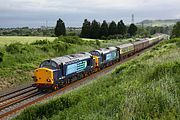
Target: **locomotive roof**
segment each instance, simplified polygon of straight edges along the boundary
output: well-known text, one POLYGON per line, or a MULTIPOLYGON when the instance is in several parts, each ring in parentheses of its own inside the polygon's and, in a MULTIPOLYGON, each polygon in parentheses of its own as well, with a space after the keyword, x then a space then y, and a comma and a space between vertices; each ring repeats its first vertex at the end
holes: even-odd
POLYGON ((107 49, 111 50, 109 51, 117 50, 117 48, 115 47, 108 47, 107 49))
POLYGON ((89 58, 92 56, 91 54, 87 52, 83 52, 83 53, 76 54, 66 55, 61 57, 57 57, 52 59, 51 60, 55 62, 59 65, 62 63, 64 64, 67 63, 81 60, 89 58))
POLYGON ((107 48, 101 48, 93 51, 99 52, 101 54, 105 54, 115 50, 117 49, 114 47, 109 47, 107 48))
POLYGON ((133 45, 132 43, 126 43, 128 44, 123 44, 116 47, 119 48, 125 48, 130 46, 134 46, 133 45))
POLYGON ((93 51, 95 51, 101 53, 99 54, 104 54, 109 52, 109 50, 105 48, 101 48, 99 49, 93 51))
POLYGON ((159 38, 159 36, 151 38, 148 39, 149 41, 159 38))

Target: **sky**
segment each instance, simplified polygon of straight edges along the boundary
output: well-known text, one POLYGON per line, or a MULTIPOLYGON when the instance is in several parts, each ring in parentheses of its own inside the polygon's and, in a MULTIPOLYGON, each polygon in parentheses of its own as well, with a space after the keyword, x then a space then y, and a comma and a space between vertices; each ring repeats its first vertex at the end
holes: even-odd
POLYGON ((85 18, 91 21, 95 19, 99 22, 105 21, 110 22, 113 20, 117 22, 122 19, 128 25, 131 21, 131 15, 134 14, 134 23, 139 22, 146 19, 180 19, 180 0, 0 0, 0 28, 5 27, 22 27, 26 26, 31 27, 38 27, 47 25, 48 26, 55 26, 57 19, 61 18, 65 23, 66 27, 81 27, 85 18))

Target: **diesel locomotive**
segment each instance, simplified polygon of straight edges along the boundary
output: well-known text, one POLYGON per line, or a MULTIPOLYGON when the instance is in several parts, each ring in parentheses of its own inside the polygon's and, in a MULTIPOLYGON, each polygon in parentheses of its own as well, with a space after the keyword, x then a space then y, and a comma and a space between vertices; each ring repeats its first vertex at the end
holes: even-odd
POLYGON ((87 76, 103 69, 114 64, 115 63, 124 59, 151 46, 152 46, 163 40, 167 40, 168 36, 163 34, 159 34, 152 38, 147 38, 141 39, 137 41, 125 44, 119 45, 114 47, 102 48, 88 52, 84 52, 76 54, 67 55, 60 57, 58 57, 43 61, 40 65, 34 72, 34 77, 33 75, 34 82, 33 86, 37 87, 40 90, 48 90, 46 89, 56 90, 61 88, 65 86, 70 83, 83 78, 87 76))

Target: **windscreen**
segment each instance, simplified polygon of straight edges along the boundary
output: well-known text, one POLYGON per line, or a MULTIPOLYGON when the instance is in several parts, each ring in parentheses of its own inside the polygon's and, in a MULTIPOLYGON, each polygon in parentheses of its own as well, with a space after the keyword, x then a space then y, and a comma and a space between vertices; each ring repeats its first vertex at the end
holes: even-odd
POLYGON ((100 53, 96 51, 91 51, 91 53, 90 51, 91 55, 100 56, 100 53))
POLYGON ((43 62, 42 62, 40 66, 42 68, 43 67, 44 68, 55 69, 59 69, 59 66, 53 61, 48 60, 43 62))

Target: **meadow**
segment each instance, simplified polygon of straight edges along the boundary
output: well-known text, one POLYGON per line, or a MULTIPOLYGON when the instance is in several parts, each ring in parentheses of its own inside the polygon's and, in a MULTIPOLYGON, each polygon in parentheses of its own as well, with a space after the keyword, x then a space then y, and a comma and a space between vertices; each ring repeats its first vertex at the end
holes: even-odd
POLYGON ((61 96, 55 97, 48 101, 31 106, 24 110, 21 114, 17 116, 14 120, 22 120, 26 119, 33 120, 37 119, 40 120, 59 120, 61 119, 66 120, 70 120, 75 119, 82 120, 86 119, 87 120, 97 119, 104 120, 123 120, 136 119, 134 120, 149 119, 147 120, 154 119, 169 120, 180 119, 180 80, 180 37, 175 39, 169 40, 161 43, 154 47, 149 51, 141 55, 136 58, 125 63, 121 65, 111 74, 106 75, 95 81, 61 96))
POLYGON ((6 45, 10 45, 9 44, 18 42, 24 44, 35 42, 37 40, 45 40, 46 39, 50 41, 52 41, 57 37, 45 37, 31 36, 0 36, 0 46, 6 45))

